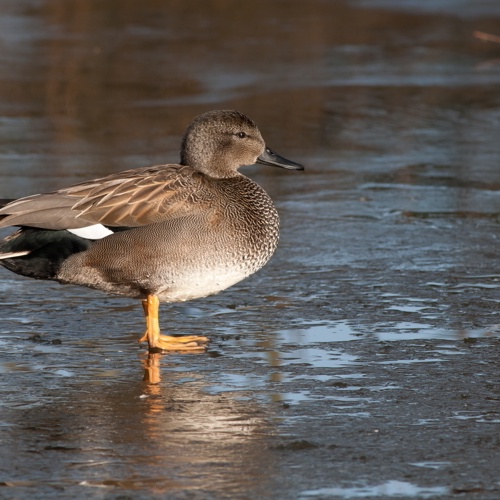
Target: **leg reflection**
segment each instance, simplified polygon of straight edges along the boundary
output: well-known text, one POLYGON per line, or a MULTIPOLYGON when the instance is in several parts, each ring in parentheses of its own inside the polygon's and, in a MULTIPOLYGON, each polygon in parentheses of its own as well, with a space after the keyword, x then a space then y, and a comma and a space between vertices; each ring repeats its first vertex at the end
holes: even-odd
POLYGON ((161 358, 162 354, 158 353, 149 353, 147 357, 143 360, 144 366, 144 372, 143 381, 147 383, 152 385, 157 384, 161 381, 161 358))

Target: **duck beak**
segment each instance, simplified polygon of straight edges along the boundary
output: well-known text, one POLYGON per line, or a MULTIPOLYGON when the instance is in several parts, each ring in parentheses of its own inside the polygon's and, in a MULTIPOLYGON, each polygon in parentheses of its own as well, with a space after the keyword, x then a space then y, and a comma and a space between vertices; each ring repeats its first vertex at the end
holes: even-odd
POLYGON ((257 158, 256 163, 267 165, 275 166, 290 170, 304 170, 304 166, 280 156, 272 150, 270 148, 266 147, 263 153, 257 158))

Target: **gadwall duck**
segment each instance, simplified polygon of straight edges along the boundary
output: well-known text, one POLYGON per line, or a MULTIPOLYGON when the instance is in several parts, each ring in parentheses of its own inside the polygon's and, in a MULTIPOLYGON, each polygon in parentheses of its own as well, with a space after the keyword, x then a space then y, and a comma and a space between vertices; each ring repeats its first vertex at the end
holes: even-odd
POLYGON ((150 351, 176 350, 203 350, 208 339, 201 336, 169 336, 159 334, 159 302, 179 302, 215 294, 244 279, 264 266, 276 249, 279 233, 279 217, 270 197, 261 187, 237 171, 242 166, 257 163, 302 171, 303 166, 279 156, 267 147, 256 124, 238 111, 220 110, 201 114, 189 125, 182 141, 180 164, 169 164, 130 170, 82 183, 50 193, 31 196, 12 201, 0 208, 0 227, 19 226, 18 230, 0 242, 0 265, 18 274, 33 278, 85 286, 113 294, 142 299, 147 325, 146 334, 139 340, 148 342, 150 351))

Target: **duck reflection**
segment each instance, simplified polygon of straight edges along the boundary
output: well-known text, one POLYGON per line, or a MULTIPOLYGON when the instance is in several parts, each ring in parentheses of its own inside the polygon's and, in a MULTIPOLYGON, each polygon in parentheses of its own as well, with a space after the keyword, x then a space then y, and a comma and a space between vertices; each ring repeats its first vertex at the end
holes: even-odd
MULTIPOLYGON (((159 468, 169 490, 173 479, 184 483, 184 488, 214 492, 221 491, 241 494, 244 490, 255 492, 255 488, 266 490, 277 475, 267 440, 272 431, 272 427, 265 417, 263 410, 254 400, 244 401, 239 393, 212 394, 205 374, 192 371, 175 371, 176 367, 168 355, 149 353, 142 360, 144 368, 143 389, 141 400, 143 404, 140 416, 141 442, 156 453, 150 455, 151 467, 159 468)), ((159 486, 155 480, 155 490, 159 486)))
POLYGON ((210 380, 224 379, 224 374, 207 370, 205 355, 190 356, 188 365, 183 357, 143 353, 140 360, 144 369, 144 380, 131 381, 129 372, 120 377, 99 378, 94 376, 62 377, 52 379, 55 390, 38 392, 40 402, 19 412, 14 406, 1 412, 5 422, 0 457, 10 462, 9 470, 17 470, 16 477, 37 488, 44 488, 42 477, 51 477, 51 484, 86 490, 90 495, 95 488, 108 488, 115 494, 134 491, 138 494, 186 495, 197 494, 206 497, 240 497, 250 491, 256 497, 265 496, 279 478, 269 441, 274 431, 265 409, 255 398, 242 397, 241 391, 214 395, 210 390, 210 380))

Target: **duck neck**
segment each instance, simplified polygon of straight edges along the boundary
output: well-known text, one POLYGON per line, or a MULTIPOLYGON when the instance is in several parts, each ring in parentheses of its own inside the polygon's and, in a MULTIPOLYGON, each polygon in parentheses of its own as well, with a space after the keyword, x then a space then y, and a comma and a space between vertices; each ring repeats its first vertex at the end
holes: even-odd
POLYGON ((184 152, 181 155, 181 165, 185 165, 190 166, 210 177, 220 179, 236 177, 241 175, 234 167, 234 165, 229 165, 223 156, 214 154, 210 152, 200 155, 199 154, 193 155, 184 152))

